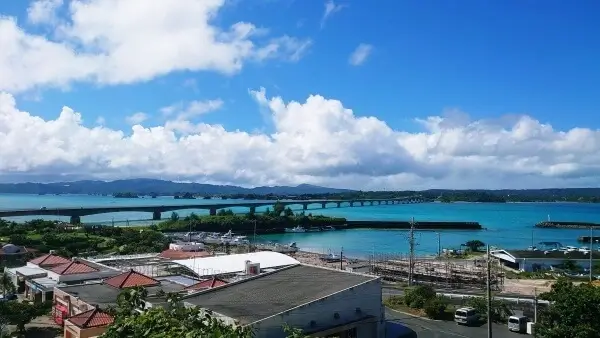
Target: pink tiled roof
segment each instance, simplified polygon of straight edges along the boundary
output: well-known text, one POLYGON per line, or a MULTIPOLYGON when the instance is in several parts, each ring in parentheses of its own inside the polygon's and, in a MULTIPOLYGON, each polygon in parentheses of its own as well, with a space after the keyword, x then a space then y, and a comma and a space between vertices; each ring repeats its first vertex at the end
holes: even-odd
POLYGON ((108 314, 97 308, 80 313, 68 318, 69 321, 75 325, 81 328, 88 328, 106 326, 111 324, 114 322, 114 318, 108 314))
POLYGON ((46 254, 42 256, 41 256, 29 261, 29 263, 31 263, 41 267, 48 266, 53 266, 62 264, 66 264, 72 261, 69 260, 69 259, 59 256, 52 254, 46 254))
POLYGON ((187 290, 198 290, 203 289, 212 288, 228 284, 228 282, 224 280, 214 277, 211 279, 207 280, 196 283, 185 288, 187 290))
POLYGON ((99 270, 91 266, 79 261, 72 261, 66 264, 62 264, 51 269, 54 272, 60 275, 65 275, 80 274, 87 273, 98 272, 99 270))
POLYGON ((110 286, 121 289, 125 288, 142 286, 140 287, 147 287, 159 285, 160 281, 137 272, 133 270, 129 271, 104 280, 104 283, 110 286))

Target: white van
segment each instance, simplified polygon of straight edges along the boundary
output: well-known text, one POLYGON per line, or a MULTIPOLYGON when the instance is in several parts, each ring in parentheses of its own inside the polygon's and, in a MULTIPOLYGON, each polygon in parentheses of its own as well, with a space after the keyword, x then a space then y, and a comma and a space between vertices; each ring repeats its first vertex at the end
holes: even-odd
POLYGON ((510 316, 508 320, 508 329, 513 332, 524 333, 526 333, 527 329, 527 324, 528 320, 527 317, 523 316, 510 316))
POLYGON ((457 324, 470 325, 475 323, 480 320, 479 319, 479 315, 476 310, 475 308, 469 307, 463 307, 465 308, 460 308, 455 311, 455 314, 454 319, 457 324))

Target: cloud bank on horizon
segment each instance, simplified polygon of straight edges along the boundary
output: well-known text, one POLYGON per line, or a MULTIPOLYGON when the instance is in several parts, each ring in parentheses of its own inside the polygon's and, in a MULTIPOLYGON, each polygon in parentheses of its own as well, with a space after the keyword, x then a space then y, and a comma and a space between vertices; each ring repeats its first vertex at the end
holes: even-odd
MULTIPOLYGON (((167 121, 160 125, 146 125, 147 113, 139 112, 127 117, 131 130, 110 129, 99 118, 95 127, 83 124, 85 111, 79 113, 65 105, 56 119, 44 119, 18 107, 16 95, 33 89, 53 87, 68 88, 83 83, 106 85, 124 85, 147 81, 177 71, 210 71, 230 76, 240 72, 247 63, 277 60, 291 62, 299 61, 312 45, 311 39, 271 34, 268 29, 240 21, 223 30, 211 22, 226 0, 139 1, 95 0, 84 1, 40 0, 32 3, 28 12, 30 24, 52 28, 51 36, 29 33, 12 17, 0 17, 0 143, 0 181, 24 181, 34 178, 87 178, 110 179, 141 177, 243 185, 282 185, 306 183, 361 189, 508 188, 584 186, 597 183, 600 175, 600 131, 583 128, 558 130, 527 115, 509 115, 494 119, 471 120, 466 113, 450 110, 439 115, 415 120, 422 129, 417 132, 397 131, 378 118, 360 115, 336 99, 308 93, 303 101, 286 100, 285 95, 270 95, 259 83, 248 92, 256 104, 256 112, 266 110, 274 131, 267 133, 225 129, 222 125, 197 122, 193 117, 221 109, 225 103, 220 99, 175 104, 161 109, 167 121), (159 15, 164 20, 151 20, 159 15)), ((367 58, 372 46, 364 44, 359 54, 351 63, 358 65, 367 58)), ((323 19, 342 8, 329 1, 323 19)))

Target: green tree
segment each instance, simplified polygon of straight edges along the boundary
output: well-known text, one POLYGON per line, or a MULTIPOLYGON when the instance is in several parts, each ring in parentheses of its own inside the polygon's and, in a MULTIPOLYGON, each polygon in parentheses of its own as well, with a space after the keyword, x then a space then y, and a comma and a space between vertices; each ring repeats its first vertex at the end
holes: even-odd
POLYGON ((404 301, 406 305, 412 308, 417 309, 423 309, 426 303, 436 297, 436 292, 431 286, 427 285, 421 285, 405 289, 404 296, 404 301))
POLYGON ((423 309, 428 318, 435 319, 441 319, 444 314, 448 305, 448 300, 443 297, 437 296, 430 299, 424 304, 423 309))
POLYGON ((178 213, 174 212, 173 211, 170 217, 171 221, 176 222, 178 221, 180 217, 179 217, 178 213))
POLYGON ((485 245, 486 244, 479 240, 470 240, 464 244, 469 250, 473 252, 477 252, 481 250, 485 245))
POLYGON ((25 329, 25 325, 32 321, 36 317, 46 314, 49 308, 48 304, 41 305, 27 302, 10 301, 0 302, 0 321, 1 321, 10 325, 15 325, 18 332, 22 333, 25 329))
POLYGON ((273 206, 273 215, 276 216, 281 216, 285 209, 285 205, 279 201, 277 201, 273 206))
POLYGON ((16 290, 15 286, 11 279, 5 271, 0 277, 0 288, 2 289, 2 293, 5 295, 9 294, 13 294, 17 291, 16 290))
MULTIPOLYGON (((491 316, 493 322, 501 323, 505 322, 512 313, 507 304, 500 300, 492 299, 491 304, 491 316)), ((471 297, 467 300, 466 305, 475 308, 477 313, 479 314, 481 320, 487 320, 487 297, 471 297)))
POLYGON ((600 305, 600 288, 594 286, 588 283, 583 283, 576 286, 571 282, 565 279, 560 279, 552 286, 551 291, 541 294, 540 298, 550 301, 551 303, 546 310, 540 313, 536 327, 536 331, 538 335, 546 338, 561 338, 565 337, 576 338, 591 338, 598 337, 600 330, 600 305))
POLYGON ((294 215, 294 213, 290 207, 288 207, 284 209, 284 216, 287 217, 293 217, 294 215))

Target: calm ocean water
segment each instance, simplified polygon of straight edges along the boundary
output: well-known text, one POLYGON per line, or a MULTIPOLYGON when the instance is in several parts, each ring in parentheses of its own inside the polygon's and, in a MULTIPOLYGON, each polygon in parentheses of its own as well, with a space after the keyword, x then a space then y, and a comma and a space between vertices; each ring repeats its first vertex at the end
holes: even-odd
MULTIPOLYGON (((600 204, 552 203, 533 203, 487 204, 456 203, 450 204, 429 203, 419 204, 390 205, 320 209, 316 204, 309 213, 344 217, 351 220, 408 220, 412 217, 417 221, 478 221, 487 229, 480 231, 440 231, 440 239, 442 248, 457 248, 463 243, 472 239, 478 239, 487 244, 502 248, 524 248, 542 241, 556 241, 566 245, 582 246, 576 240, 579 235, 589 235, 589 230, 553 229, 535 229, 533 224, 547 219, 558 220, 600 222, 600 204)), ((374 251, 378 253, 406 253, 408 249, 408 232, 399 230, 349 230, 342 231, 315 233, 303 233, 261 236, 263 239, 284 243, 295 241, 302 248, 317 252, 338 252, 342 250, 348 255, 359 256, 369 256, 374 251)), ((110 197, 78 195, 34 195, 0 194, 0 209, 75 207, 91 206, 191 204, 228 202, 223 200, 176 200, 167 197, 136 199, 117 199, 110 197)), ((140 224, 140 220, 148 220, 150 213, 124 212, 120 213, 86 216, 82 218, 82 222, 97 222, 120 225, 131 224, 140 224)), ((429 254, 437 251, 437 233, 429 231, 418 231, 415 236, 417 243, 416 251, 421 254, 429 254)), ((192 212, 199 214, 207 214, 208 210, 182 210, 179 214, 184 216, 192 212)), ((236 212, 246 212, 248 208, 232 208, 236 212)), ((13 220, 25 220, 40 217, 18 217, 13 220)), ((68 221, 65 217, 49 217, 45 219, 58 219, 68 221)), ((163 218, 169 217, 169 213, 164 213, 163 218)), ((258 213, 266 208, 257 208, 258 213)))

